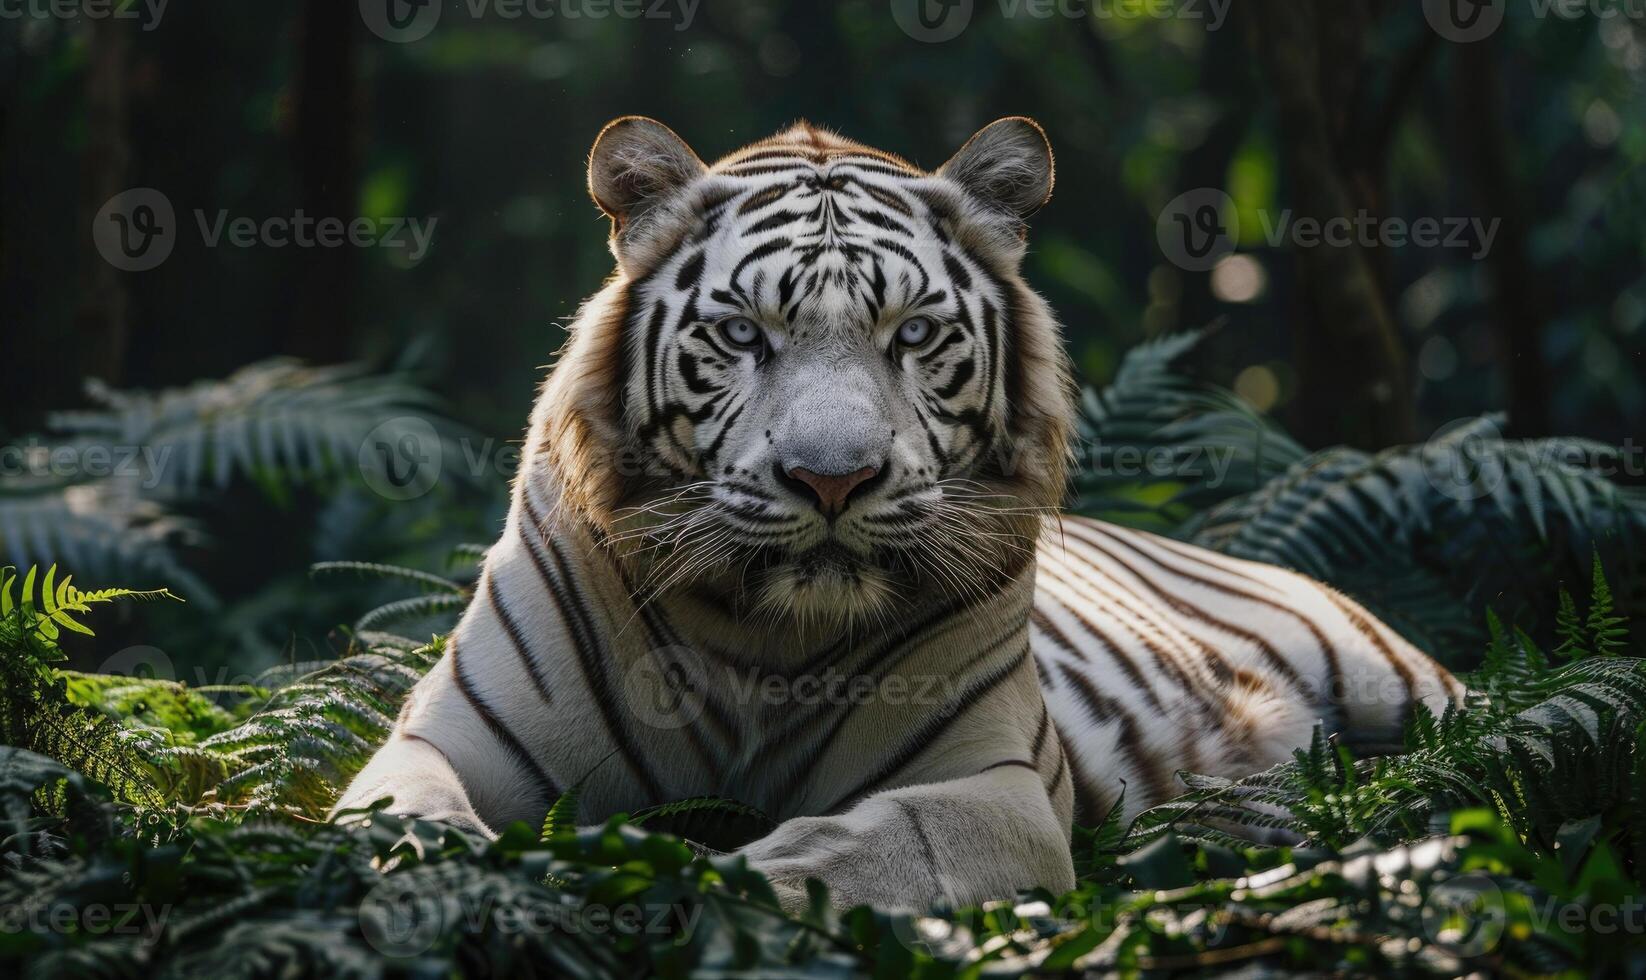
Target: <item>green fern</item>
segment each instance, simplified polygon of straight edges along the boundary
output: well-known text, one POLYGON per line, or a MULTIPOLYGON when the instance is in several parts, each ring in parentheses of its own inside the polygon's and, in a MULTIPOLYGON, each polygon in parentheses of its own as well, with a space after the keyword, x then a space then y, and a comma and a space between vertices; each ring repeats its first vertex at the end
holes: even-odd
MULTIPOLYGON (((1365 603, 1419 646, 1456 667, 1469 663, 1486 639, 1480 624, 1488 601, 1517 622, 1529 624, 1551 639, 1558 614, 1556 583, 1586 575, 1597 551, 1612 567, 1632 569, 1610 615, 1627 616, 1646 611, 1646 577, 1633 573, 1646 542, 1646 490, 1612 481, 1618 450, 1582 439, 1512 440, 1501 435, 1503 419, 1489 416, 1454 428, 1426 443, 1370 453, 1339 447, 1308 454, 1234 395, 1188 380, 1173 368, 1202 335, 1184 333, 1130 351, 1109 388, 1085 395, 1082 430, 1087 445, 1130 448, 1140 459, 1163 451, 1174 464, 1139 475, 1089 466, 1076 476, 1077 509, 1155 528, 1233 555, 1288 567, 1336 585, 1365 603), (1190 458, 1228 460, 1228 469, 1188 464, 1190 458), (1139 509, 1137 499, 1165 500, 1139 509)), ((1616 623, 1595 623, 1617 641, 1616 623)))
POLYGON ((577 820, 581 799, 581 785, 574 785, 561 793, 550 807, 543 821, 539 837, 540 842, 548 842, 566 839, 577 832, 577 820))
MULTIPOLYGON (((277 492, 292 485, 359 474, 362 466, 380 474, 379 461, 359 452, 372 430, 386 421, 408 416, 439 422, 438 404, 432 396, 399 375, 372 375, 359 365, 311 367, 283 357, 249 365, 226 378, 158 392, 116 390, 95 381, 87 384, 87 396, 100 407, 91 410, 53 413, 47 425, 73 446, 145 446, 143 481, 159 494, 192 493, 206 486, 224 487, 238 475, 277 492)), ((444 441, 454 429, 442 422, 442 450, 456 450, 444 441)))
POLYGON ((1620 655, 1627 644, 1626 618, 1616 614, 1612 592, 1604 572, 1600 557, 1596 554, 1593 560, 1592 589, 1589 615, 1585 624, 1592 650, 1601 655, 1620 655))
POLYGON ((1559 592, 1559 604, 1556 616, 1556 634, 1560 641, 1555 650, 1555 654, 1565 660, 1574 660, 1581 656, 1588 643, 1588 637, 1585 632, 1584 624, 1571 593, 1563 586, 1559 592))
POLYGON ((1111 383, 1100 391, 1088 389, 1080 401, 1079 428, 1084 459, 1075 479, 1081 509, 1091 512, 1135 513, 1140 506, 1134 491, 1138 485, 1165 484, 1171 493, 1145 510, 1153 517, 1175 524, 1210 504, 1259 488, 1305 455, 1303 448, 1234 394, 1192 381, 1175 371, 1173 366, 1205 338, 1206 330, 1162 337, 1129 350, 1111 383), (1167 465, 1141 474, 1106 465, 1128 451, 1140 459, 1166 460, 1167 465))
POLYGON ((14 567, 0 568, 0 617, 9 616, 15 611, 46 639, 56 640, 62 628, 89 636, 94 635, 91 629, 75 619, 75 615, 88 613, 92 604, 110 603, 122 598, 147 599, 170 598, 183 601, 165 589, 142 591, 114 588, 86 592, 72 586, 72 575, 67 576, 60 582, 56 581, 57 568, 54 564, 46 571, 37 594, 35 587, 38 567, 31 567, 22 579, 20 592, 14 588, 19 580, 14 567))
POLYGON ((369 578, 404 581, 422 588, 427 591, 444 592, 461 595, 466 593, 465 587, 460 583, 442 576, 409 568, 379 563, 348 561, 319 562, 310 566, 311 574, 317 576, 333 574, 350 573, 369 578))

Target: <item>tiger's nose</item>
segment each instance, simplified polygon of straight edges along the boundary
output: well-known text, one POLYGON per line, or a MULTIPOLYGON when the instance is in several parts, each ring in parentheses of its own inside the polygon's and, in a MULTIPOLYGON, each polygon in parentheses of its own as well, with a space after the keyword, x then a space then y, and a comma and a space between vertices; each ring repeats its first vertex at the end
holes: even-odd
POLYGON ((851 497, 881 472, 879 466, 866 466, 853 472, 842 474, 818 474, 804 467, 795 467, 787 470, 785 474, 791 486, 804 496, 808 493, 815 499, 816 506, 828 519, 836 517, 845 510, 851 497))

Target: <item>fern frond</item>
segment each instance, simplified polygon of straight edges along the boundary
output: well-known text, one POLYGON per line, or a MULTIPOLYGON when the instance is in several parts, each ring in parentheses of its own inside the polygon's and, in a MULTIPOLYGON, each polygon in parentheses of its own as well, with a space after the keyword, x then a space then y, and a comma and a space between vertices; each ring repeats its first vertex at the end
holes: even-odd
POLYGON ((49 428, 68 437, 71 446, 144 446, 142 481, 158 494, 189 494, 209 485, 221 488, 238 476, 275 488, 370 473, 384 475, 384 463, 361 449, 373 431, 390 419, 422 419, 437 435, 441 445, 422 447, 425 453, 456 453, 455 428, 443 419, 432 396, 400 375, 372 375, 359 365, 311 367, 289 359, 274 359, 247 366, 226 378, 158 392, 114 390, 98 382, 88 382, 87 395, 102 407, 93 410, 55 413, 48 418, 49 428))
POLYGON ((142 591, 119 588, 109 588, 87 592, 72 586, 72 575, 56 582, 57 566, 53 565, 46 571, 38 593, 35 589, 38 567, 30 567, 22 580, 20 593, 13 589, 18 580, 15 567, 0 567, 0 617, 11 615, 14 610, 20 612, 41 635, 54 641, 62 628, 90 636, 94 631, 74 618, 76 614, 88 613, 92 604, 109 603, 124 598, 147 600, 163 598, 181 599, 165 589, 142 591))
POLYGON ((357 631, 366 632, 380 630, 387 625, 421 619, 443 614, 460 613, 467 605, 470 597, 466 594, 442 593, 415 597, 391 602, 370 611, 358 619, 355 626, 357 631))
POLYGON ((321 576, 330 574, 351 573, 364 577, 408 582, 433 592, 444 592, 465 595, 467 591, 462 584, 442 576, 406 567, 379 563, 352 561, 328 561, 312 564, 309 569, 312 575, 321 576))
POLYGON ((1591 646, 1595 653, 1604 656, 1620 655, 1626 645, 1628 633, 1626 628, 1627 618, 1616 614, 1612 592, 1603 568, 1598 552, 1593 556, 1592 589, 1589 614, 1585 624, 1591 646))
POLYGON ((580 784, 571 787, 561 793, 550 807, 544 819, 539 837, 541 842, 550 842, 564 839, 576 833, 582 788, 580 784))
POLYGON ((1305 455, 1302 447, 1232 393, 1190 380, 1175 369, 1175 364, 1203 340, 1205 331, 1191 331, 1144 343, 1127 352, 1112 382, 1100 391, 1088 389, 1080 401, 1079 430, 1084 459, 1075 479, 1081 494, 1080 508, 1090 513, 1127 508, 1135 503, 1135 487, 1158 484, 1172 487, 1171 496, 1152 510, 1175 521, 1204 506, 1259 488, 1305 455), (1110 465, 1112 460, 1128 457, 1156 461, 1147 473, 1110 465))

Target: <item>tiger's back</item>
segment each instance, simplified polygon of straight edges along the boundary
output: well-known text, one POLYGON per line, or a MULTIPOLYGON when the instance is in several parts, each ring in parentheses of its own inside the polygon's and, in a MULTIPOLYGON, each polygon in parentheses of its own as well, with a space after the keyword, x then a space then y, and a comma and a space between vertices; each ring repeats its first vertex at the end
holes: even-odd
POLYGON ((1123 786, 1127 814, 1182 793, 1177 771, 1232 777, 1256 772, 1289 758, 1293 749, 1307 745, 1317 724, 1366 752, 1398 749, 1404 723, 1419 702, 1437 712, 1465 690, 1446 670, 1350 598, 1313 579, 1273 566, 1238 559, 1162 537, 1080 517, 1063 517, 1040 541, 1031 641, 1049 711, 1069 757, 1080 818, 1095 821, 1117 802, 1123 786))

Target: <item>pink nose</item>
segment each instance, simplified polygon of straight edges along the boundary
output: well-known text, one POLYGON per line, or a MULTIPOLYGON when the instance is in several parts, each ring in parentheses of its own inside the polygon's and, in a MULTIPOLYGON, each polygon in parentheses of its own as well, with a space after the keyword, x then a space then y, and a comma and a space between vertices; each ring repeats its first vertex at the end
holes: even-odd
POLYGON ((832 518, 843 512, 852 493, 863 484, 878 473, 878 467, 865 467, 854 472, 840 475, 821 475, 800 466, 786 471, 789 477, 804 484, 810 489, 817 499, 817 505, 824 515, 832 518))

